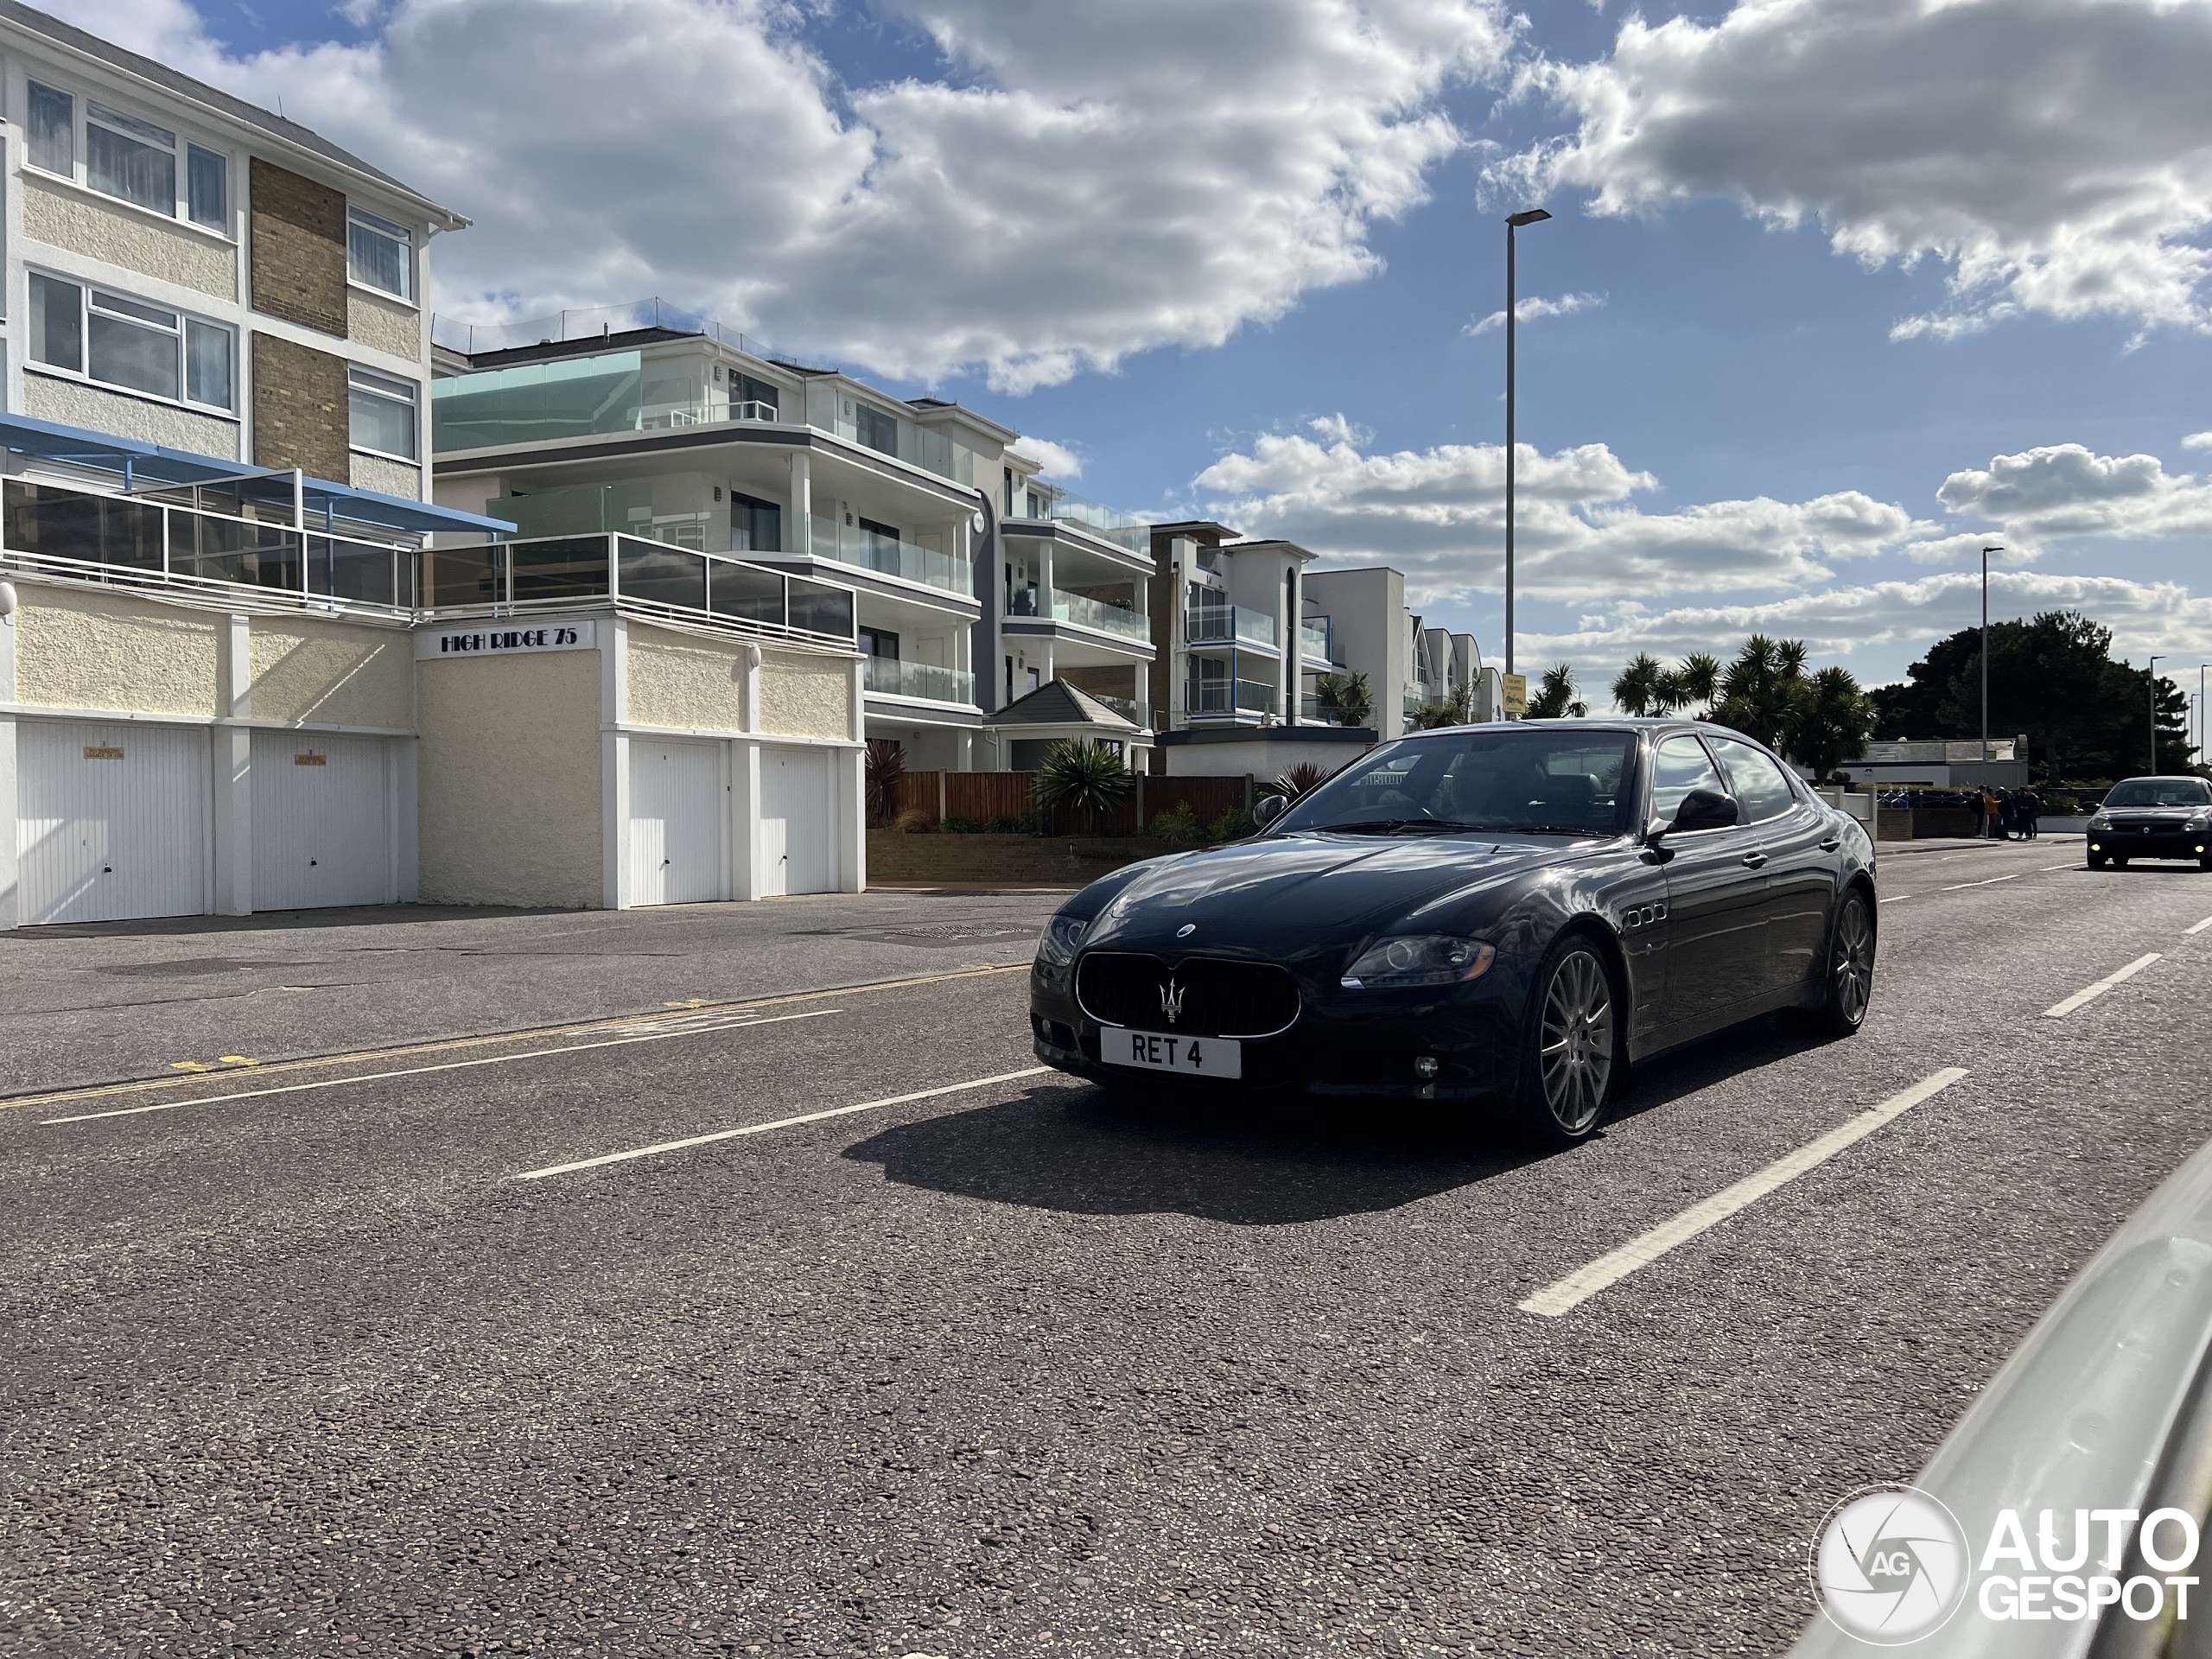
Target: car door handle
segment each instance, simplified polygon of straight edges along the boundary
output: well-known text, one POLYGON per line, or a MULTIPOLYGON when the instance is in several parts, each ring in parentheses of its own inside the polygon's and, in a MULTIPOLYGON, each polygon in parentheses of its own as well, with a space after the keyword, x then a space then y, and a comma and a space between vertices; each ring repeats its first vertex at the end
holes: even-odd
POLYGON ((1741 861, 1745 867, 1755 870, 1762 868, 1768 861, 1766 855, 1758 851, 1744 855, 1741 861))
POLYGON ((1840 836, 1831 836, 1821 841, 1819 844, 1820 850, 1826 852, 1834 852, 1840 847, 1840 836))

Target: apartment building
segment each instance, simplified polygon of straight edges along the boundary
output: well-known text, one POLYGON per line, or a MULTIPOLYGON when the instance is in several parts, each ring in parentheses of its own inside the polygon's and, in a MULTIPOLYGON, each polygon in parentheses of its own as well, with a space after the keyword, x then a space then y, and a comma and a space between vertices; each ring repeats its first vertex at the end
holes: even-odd
POLYGON ((0 925, 430 899, 535 905, 628 905, 861 886, 861 662, 850 588, 618 535, 517 568, 512 521, 426 500, 424 397, 433 353, 422 305, 432 238, 467 220, 304 128, 29 9, 0 0, 1 144, 10 209, 0 308, 6 410, 0 412, 0 925))

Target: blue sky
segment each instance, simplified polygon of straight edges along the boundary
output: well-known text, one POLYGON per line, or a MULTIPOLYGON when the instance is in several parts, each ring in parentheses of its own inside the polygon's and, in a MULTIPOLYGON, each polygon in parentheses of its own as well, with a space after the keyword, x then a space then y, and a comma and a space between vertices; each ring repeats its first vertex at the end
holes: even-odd
POLYGON ((1979 613, 1977 547, 2005 542, 1993 603, 1999 615, 2076 604, 2117 629, 2122 651, 2212 657, 2208 453, 2183 441, 2212 427, 2202 238, 2212 216, 2212 3, 2205 0, 1792 0, 1644 12, 1558 0, 1520 17, 1471 0, 1096 0, 1077 11, 1010 1, 404 0, 380 8, 129 0, 73 14, 302 117, 479 221, 438 251, 441 308, 480 317, 661 295, 903 391, 950 396, 1078 457, 1082 492, 1141 512, 1204 511, 1349 563, 1395 563, 1427 612, 1498 654, 1503 334, 1468 327, 1503 306, 1503 213, 1540 200, 1558 217, 1522 234, 1522 295, 1581 305, 1521 326, 1524 668, 1566 658, 1600 684, 1630 651, 1726 650, 1753 626, 1803 638, 1870 682, 1895 677, 1929 640, 1979 613))

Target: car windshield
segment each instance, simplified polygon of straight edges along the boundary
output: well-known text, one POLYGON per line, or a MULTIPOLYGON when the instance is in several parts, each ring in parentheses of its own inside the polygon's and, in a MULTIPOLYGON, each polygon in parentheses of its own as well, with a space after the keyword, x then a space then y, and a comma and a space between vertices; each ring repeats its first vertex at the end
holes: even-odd
POLYGON ((1295 804, 1277 822, 1283 830, 1370 834, 1440 834, 1484 831, 1586 836, 1624 834, 1631 815, 1622 791, 1631 782, 1636 740, 1630 734, 1535 728, 1460 731, 1403 740, 1363 758, 1295 804))
POLYGON ((2140 779, 2123 781, 2111 789, 2103 804, 2106 808, 2190 807, 2212 804, 2212 786, 2200 779, 2140 779))

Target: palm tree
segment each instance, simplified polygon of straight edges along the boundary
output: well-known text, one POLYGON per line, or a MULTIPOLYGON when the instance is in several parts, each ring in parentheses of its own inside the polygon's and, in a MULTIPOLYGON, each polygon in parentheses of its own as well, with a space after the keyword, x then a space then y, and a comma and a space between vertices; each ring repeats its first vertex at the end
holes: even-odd
POLYGON ((1648 652, 1640 653, 1628 663, 1612 685, 1611 695, 1614 704, 1632 716, 1642 717, 1659 712, 1665 706, 1662 694, 1668 671, 1648 652))
POLYGON ((1344 725, 1357 727, 1367 724, 1372 714, 1372 699, 1368 676, 1363 671, 1318 675, 1315 683, 1316 706, 1320 712, 1334 715, 1344 725))
POLYGON ((1526 715, 1529 719, 1584 718, 1589 715, 1588 703, 1577 696, 1572 665, 1563 663, 1544 671, 1538 693, 1528 702, 1526 715))
POLYGON ((1462 683, 1443 704, 1424 707, 1408 719, 1408 728, 1414 730, 1434 729, 1468 723, 1471 718, 1472 687, 1462 683))
POLYGON ((1116 748, 1108 743, 1071 738, 1055 741, 1046 752, 1033 787, 1036 806, 1047 812, 1065 805, 1082 813, 1094 833, 1100 815, 1120 803, 1133 789, 1135 782, 1116 748))
POLYGON ((1815 778, 1829 778, 1843 763, 1860 757, 1875 726, 1874 703, 1847 669, 1830 665, 1803 682, 1785 738, 1788 753, 1811 769, 1815 778))
POLYGON ((1777 641, 1762 634, 1751 635, 1721 677, 1719 699, 1709 718, 1742 732, 1770 747, 1782 747, 1795 721, 1798 704, 1808 684, 1802 671, 1807 654, 1803 641, 1777 641))
POLYGON ((1699 652, 1686 656, 1675 668, 1663 675, 1659 691, 1659 705, 1669 712, 1677 712, 1700 704, 1709 709, 1717 696, 1721 671, 1718 659, 1709 653, 1699 652))

